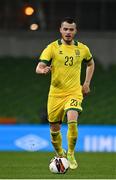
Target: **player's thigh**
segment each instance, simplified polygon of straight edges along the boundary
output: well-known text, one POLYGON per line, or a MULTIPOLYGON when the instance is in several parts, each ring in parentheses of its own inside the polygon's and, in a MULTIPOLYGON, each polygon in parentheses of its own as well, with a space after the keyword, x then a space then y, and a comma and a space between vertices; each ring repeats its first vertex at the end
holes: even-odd
POLYGON ((68 110, 67 113, 67 118, 68 122, 73 120, 77 120, 78 118, 79 113, 78 110, 74 109, 76 110, 68 110))
POLYGON ((48 107, 47 105, 48 111, 48 118, 49 122, 53 123, 61 121, 61 117, 63 113, 64 102, 63 98, 56 97, 50 96, 48 99, 48 107))

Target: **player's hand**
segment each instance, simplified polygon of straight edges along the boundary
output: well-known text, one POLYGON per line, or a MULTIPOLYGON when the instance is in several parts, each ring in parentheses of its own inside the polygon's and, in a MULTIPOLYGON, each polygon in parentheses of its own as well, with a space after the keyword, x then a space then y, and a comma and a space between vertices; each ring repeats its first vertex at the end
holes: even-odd
POLYGON ((88 82, 84 82, 83 87, 82 85, 82 90, 83 96, 86 96, 90 91, 90 84, 88 82))
POLYGON ((46 74, 50 72, 51 70, 51 66, 46 66, 45 68, 41 69, 41 73, 44 74, 46 74))

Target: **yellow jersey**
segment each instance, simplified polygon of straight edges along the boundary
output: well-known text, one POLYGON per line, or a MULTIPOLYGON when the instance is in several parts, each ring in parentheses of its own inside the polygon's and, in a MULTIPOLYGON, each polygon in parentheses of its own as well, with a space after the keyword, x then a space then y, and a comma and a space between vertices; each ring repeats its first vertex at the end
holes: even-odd
POLYGON ((40 61, 41 61, 47 64, 47 65, 51 65, 51 83, 50 88, 49 95, 54 96, 65 96, 73 94, 78 94, 82 100, 81 84, 80 80, 81 70, 81 64, 83 60, 87 61, 87 62, 91 60, 92 59, 92 55, 90 52, 89 48, 85 45, 79 42, 76 41, 75 40, 73 45, 69 45, 63 44, 62 43, 60 39, 49 44, 43 51, 40 57, 40 61))

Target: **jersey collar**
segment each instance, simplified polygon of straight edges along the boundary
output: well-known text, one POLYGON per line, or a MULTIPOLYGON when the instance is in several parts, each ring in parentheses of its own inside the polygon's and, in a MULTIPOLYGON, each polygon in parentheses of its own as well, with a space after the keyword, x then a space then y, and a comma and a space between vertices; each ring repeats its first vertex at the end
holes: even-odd
MULTIPOLYGON (((74 45, 77 46, 78 46, 78 41, 76 40, 74 40, 74 45)), ((58 45, 62 45, 61 39, 58 39, 58 45)))

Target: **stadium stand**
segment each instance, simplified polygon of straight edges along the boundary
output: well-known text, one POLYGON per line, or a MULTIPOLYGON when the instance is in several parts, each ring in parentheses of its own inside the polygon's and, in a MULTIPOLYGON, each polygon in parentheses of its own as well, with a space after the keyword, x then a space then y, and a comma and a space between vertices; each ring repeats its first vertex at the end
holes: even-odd
MULTIPOLYGON (((0 70, 1 74, 0 77, 0 81, 2 85, 0 96, 1 107, 0 110, 0 116, 1 118, 5 117, 16 118, 16 123, 46 123, 47 121, 46 110, 47 96, 49 88, 50 79, 50 75, 46 76, 40 76, 35 73, 35 68, 37 64, 37 60, 29 58, 17 58, 8 57, 4 58, 0 58, 0 70)), ((104 70, 100 64, 96 60, 96 68, 94 78, 91 87, 91 92, 89 96, 84 99, 83 106, 84 110, 80 117, 79 124, 115 124, 116 117, 116 113, 115 109, 116 105, 116 83, 115 78, 116 66, 114 65, 110 66, 107 70, 104 70)), ((81 76, 84 77, 84 69, 81 76)))

